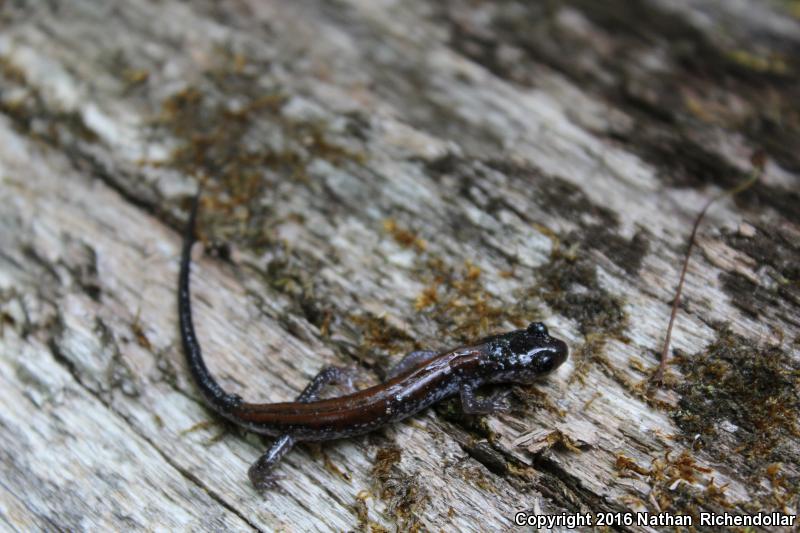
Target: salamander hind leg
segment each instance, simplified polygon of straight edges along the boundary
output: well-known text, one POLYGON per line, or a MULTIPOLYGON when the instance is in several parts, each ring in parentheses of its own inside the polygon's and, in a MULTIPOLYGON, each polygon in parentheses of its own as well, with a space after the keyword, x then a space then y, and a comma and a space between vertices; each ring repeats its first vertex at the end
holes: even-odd
MULTIPOLYGON (((297 441, 289 432, 277 437, 270 448, 248 469, 248 475, 254 487, 260 492, 275 489, 279 480, 285 476, 273 472, 280 460, 293 446, 297 441)), ((331 366, 325 368, 316 375, 296 399, 296 401, 305 403, 317 400, 321 391, 326 385, 336 384, 351 392, 355 390, 354 382, 355 370, 347 368, 331 366)))
POLYGON ((405 373, 437 355, 435 351, 422 350, 420 351, 414 351, 409 353, 394 366, 389 371, 387 375, 387 380, 405 373))
POLYGON ((309 383, 303 391, 297 398, 297 402, 308 402, 317 400, 323 387, 327 385, 337 385, 341 387, 348 393, 356 391, 354 383, 356 372, 354 369, 343 367, 329 366, 320 371, 309 383))
POLYGON ((290 434, 283 434, 277 438, 270 448, 248 469, 248 476, 256 490, 261 492, 277 488, 277 481, 285 477, 285 476, 272 472, 282 457, 292 448, 296 441, 290 434))

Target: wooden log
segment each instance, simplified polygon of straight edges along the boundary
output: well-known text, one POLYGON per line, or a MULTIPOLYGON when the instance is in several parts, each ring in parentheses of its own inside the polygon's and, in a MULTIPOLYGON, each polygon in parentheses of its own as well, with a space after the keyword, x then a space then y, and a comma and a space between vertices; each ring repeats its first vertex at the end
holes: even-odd
MULTIPOLYGON (((9 530, 488 530, 513 528, 515 515, 644 512, 691 518, 696 529, 716 530, 700 522, 701 513, 797 513, 799 501, 800 235, 800 21, 795 3, 702 1, 682 2, 376 2, 367 0, 280 2, 73 2, 0 1, 0 451, 0 525, 9 530), (378 382, 402 355, 414 349, 442 349, 541 319, 571 346, 571 358, 557 373, 534 387, 513 387, 514 412, 468 418, 454 400, 368 436, 296 449, 280 464, 281 489, 260 496, 247 482, 246 472, 268 443, 225 424, 203 405, 186 369, 177 330, 176 284, 180 238, 189 198, 202 181, 201 233, 192 278, 197 327, 209 367, 227 389, 255 402, 291 399, 326 364, 358 366, 365 385, 378 382), (658 359, 691 223, 706 200, 746 178, 757 150, 767 156, 764 176, 752 189, 712 207, 701 228, 684 287, 665 386, 647 386, 658 359)), ((666 530, 664 524, 627 522, 615 528, 633 531, 666 530)))

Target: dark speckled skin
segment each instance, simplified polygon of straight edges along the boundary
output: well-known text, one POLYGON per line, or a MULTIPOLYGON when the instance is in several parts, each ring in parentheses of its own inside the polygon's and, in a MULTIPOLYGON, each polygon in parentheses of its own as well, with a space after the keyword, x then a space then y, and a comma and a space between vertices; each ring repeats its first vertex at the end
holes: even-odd
POLYGON ((460 394, 465 411, 487 413, 502 408, 497 402, 476 399, 474 391, 483 384, 512 382, 527 383, 554 370, 567 358, 568 349, 564 342, 550 336, 542 323, 531 323, 527 328, 484 339, 476 343, 439 354, 426 354, 417 362, 412 353, 403 372, 382 384, 336 398, 318 400, 319 389, 325 384, 338 379, 341 370, 332 367, 322 372, 294 402, 258 404, 244 402, 239 396, 226 393, 207 371, 193 327, 189 286, 190 264, 198 199, 195 197, 186 231, 179 277, 178 302, 181 336, 190 370, 208 405, 229 420, 254 432, 280 437, 277 442, 251 469, 250 476, 257 488, 267 487, 274 478, 270 472, 280 458, 296 441, 307 440, 321 441, 357 435, 405 418, 449 396, 460 394))
POLYGON ((568 355, 564 342, 549 336, 543 323, 532 323, 528 329, 515 331, 437 355, 408 371, 384 383, 345 396, 306 403, 293 402, 266 404, 242 403, 231 410, 235 420, 255 432, 273 435, 289 433, 299 440, 326 440, 346 437, 368 432, 383 425, 401 420, 445 398, 461 392, 465 385, 475 389, 486 383, 511 382, 527 382, 548 373, 560 365, 568 355))

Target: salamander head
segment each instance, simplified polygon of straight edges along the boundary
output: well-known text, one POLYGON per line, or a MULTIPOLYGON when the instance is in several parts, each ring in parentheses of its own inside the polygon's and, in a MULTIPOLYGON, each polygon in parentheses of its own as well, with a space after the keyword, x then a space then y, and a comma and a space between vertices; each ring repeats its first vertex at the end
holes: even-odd
POLYGON ((563 341, 550 336, 545 325, 539 321, 529 324, 528 329, 515 331, 499 337, 491 343, 488 381, 493 383, 508 382, 529 383, 538 378, 549 373, 558 367, 566 360, 568 353, 567 345, 563 341))

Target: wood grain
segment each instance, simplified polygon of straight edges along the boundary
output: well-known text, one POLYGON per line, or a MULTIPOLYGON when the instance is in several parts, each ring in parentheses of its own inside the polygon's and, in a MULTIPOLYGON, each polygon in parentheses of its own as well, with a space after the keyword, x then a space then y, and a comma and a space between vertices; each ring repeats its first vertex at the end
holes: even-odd
POLYGON ((10 530, 495 530, 511 529, 516 511, 559 512, 797 512, 800 475, 798 380, 800 362, 800 113, 800 19, 794 2, 470 2, 377 1, 74 2, 0 2, 0 454, 0 526, 10 530), (454 401, 369 436, 296 449, 281 462, 282 490, 259 496, 247 482, 246 471, 268 444, 226 425, 203 406, 186 370, 178 339, 175 295, 180 237, 189 196, 204 182, 201 229, 192 278, 197 326, 209 366, 227 389, 255 402, 290 399, 325 364, 358 366, 365 385, 376 382, 408 350, 440 349, 540 319, 571 346, 571 357, 558 373, 535 387, 514 387, 514 412, 480 418, 464 417, 454 401), (746 177, 757 149, 767 154, 766 172, 755 188, 712 207, 699 231, 674 335, 666 386, 648 390, 646 380, 655 369, 690 226, 705 200, 746 177))

